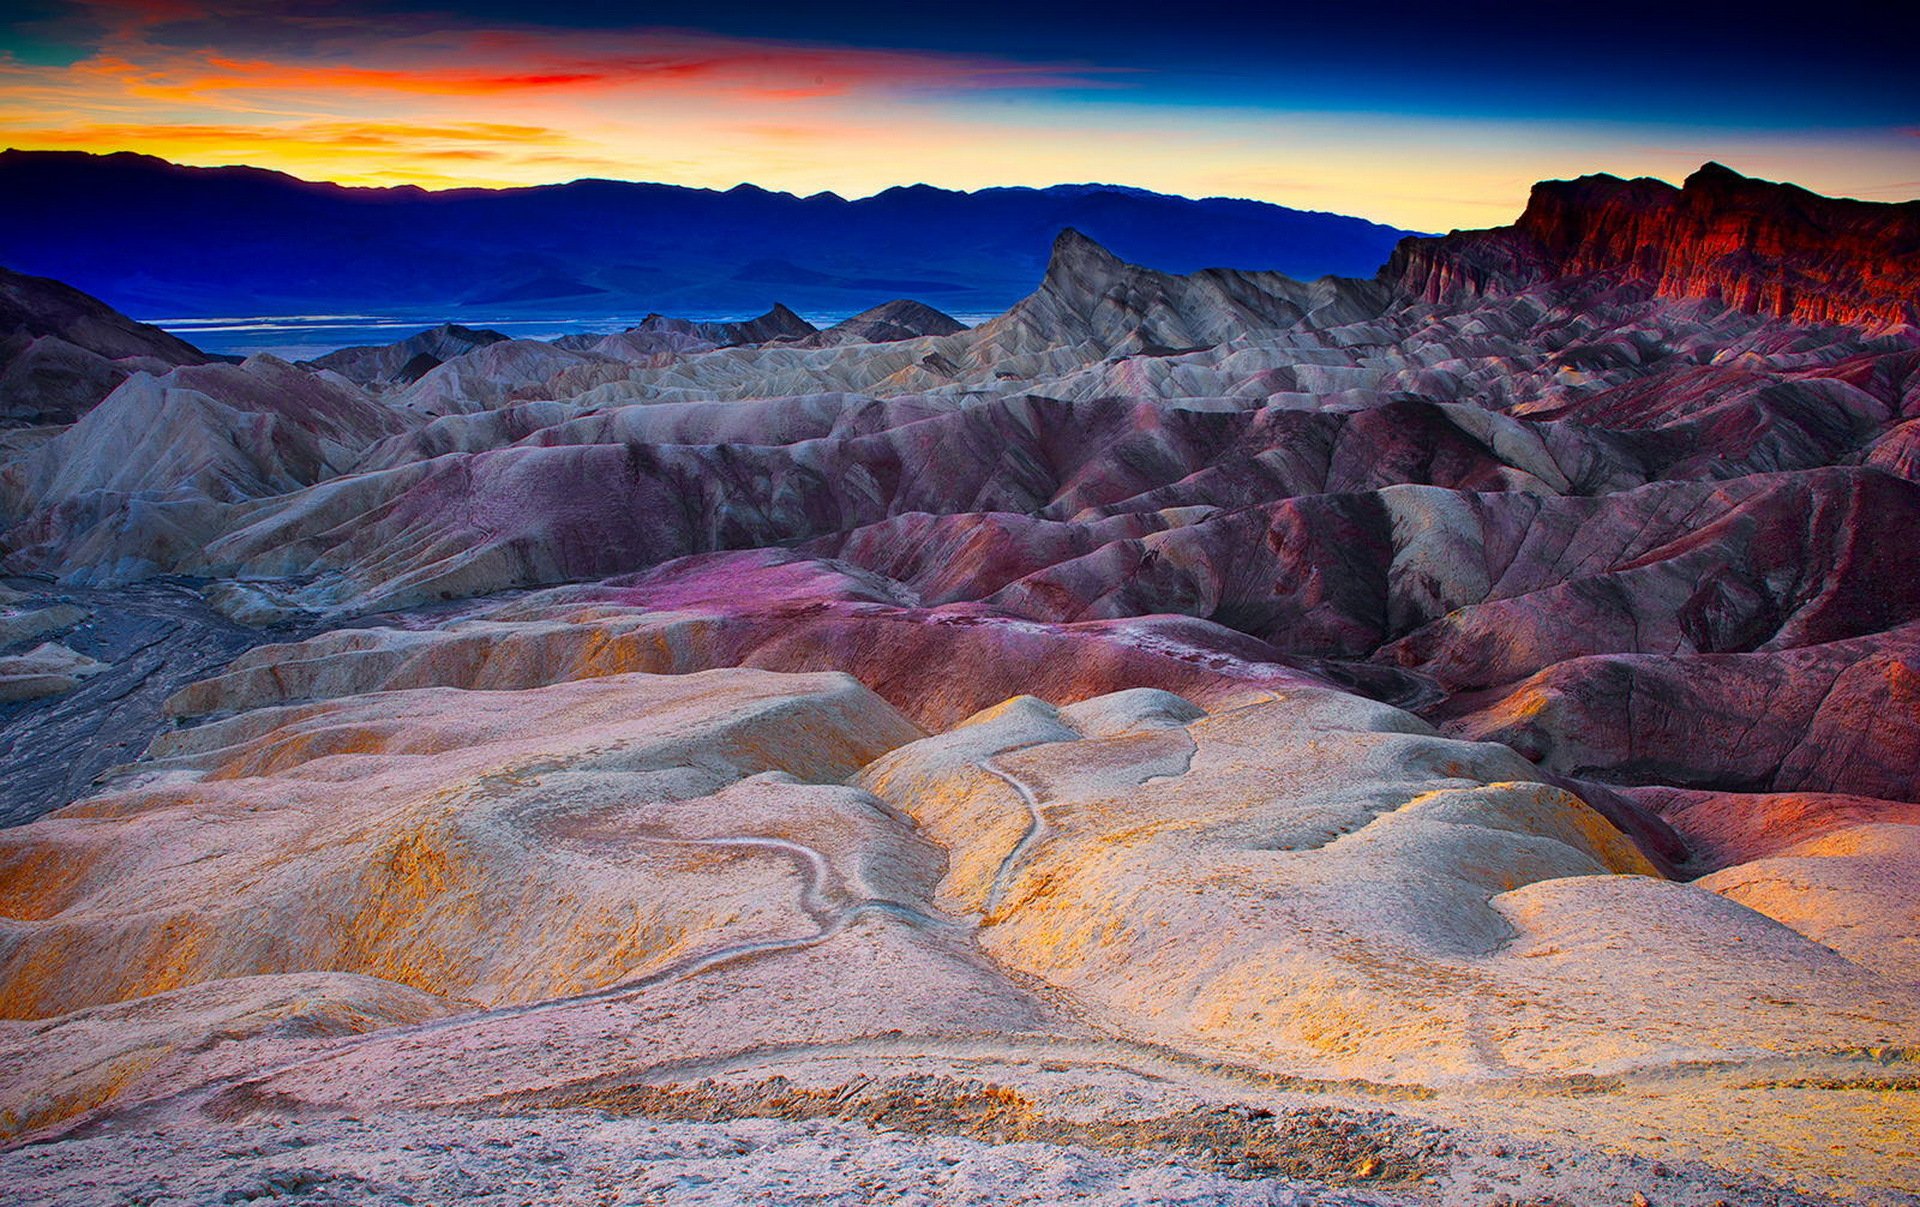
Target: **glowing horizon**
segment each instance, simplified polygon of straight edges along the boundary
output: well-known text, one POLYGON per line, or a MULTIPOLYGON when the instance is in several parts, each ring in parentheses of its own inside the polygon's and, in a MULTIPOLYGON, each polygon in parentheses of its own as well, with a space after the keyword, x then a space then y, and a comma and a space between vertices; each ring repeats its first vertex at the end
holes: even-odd
POLYGON ((1630 116, 1565 85, 1544 85, 1538 110, 1482 87, 1426 98, 1389 80, 1309 65, 1271 78, 1222 58, 1145 62, 1119 45, 1072 42, 997 54, 941 28, 895 29, 897 45, 856 43, 845 29, 807 38, 677 25, 637 28, 535 20, 520 12, 457 18, 395 5, 282 14, 253 0, 59 0, 11 24, 0 55, 0 144, 28 150, 134 151, 193 166, 249 165, 344 185, 513 188, 597 177, 723 189, 742 183, 803 195, 828 190, 852 199, 919 182, 956 190, 1098 181, 1181 195, 1242 197, 1432 231, 1509 222, 1535 181, 1598 172, 1678 180, 1711 158, 1750 175, 1792 182, 1819 192, 1887 201, 1920 194, 1920 132, 1891 118, 1907 99, 1896 85, 1854 95, 1837 86, 1807 99, 1804 115, 1681 106, 1680 98, 1630 116))

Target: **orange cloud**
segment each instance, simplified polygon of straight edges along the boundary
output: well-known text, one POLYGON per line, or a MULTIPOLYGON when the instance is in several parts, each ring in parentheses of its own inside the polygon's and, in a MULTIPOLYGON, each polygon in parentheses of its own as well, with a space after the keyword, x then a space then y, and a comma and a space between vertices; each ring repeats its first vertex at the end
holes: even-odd
POLYGON ((259 141, 266 135, 278 146, 367 147, 371 146, 416 148, 431 142, 462 142, 488 145, 515 144, 550 147, 567 142, 565 133, 547 127, 493 123, 453 125, 418 125, 403 123, 367 123, 321 122, 276 126, 267 131, 257 126, 237 124, 172 124, 168 125, 102 124, 60 128, 30 127, 0 121, 0 133, 17 143, 63 143, 69 149, 124 148, 127 144, 150 139, 176 146, 259 141))
MULTIPOLYGON (((870 92, 959 92, 1110 84, 1118 73, 1063 65, 1035 65, 956 54, 810 46, 725 37, 671 29, 630 30, 595 35, 540 29, 488 29, 419 33, 389 38, 370 49, 356 28, 325 18, 300 54, 233 54, 216 47, 179 48, 150 41, 154 14, 176 12, 168 0, 154 0, 153 6, 140 5, 102 41, 96 53, 62 70, 67 80, 147 102, 226 104, 233 95, 327 97, 350 103, 379 94, 466 97, 573 90, 695 93, 767 101, 816 99, 870 92)), ((31 74, 31 70, 12 63, 9 75, 31 74)))
POLYGON ((245 124, 179 123, 161 126, 101 123, 52 129, 23 126, 0 118, 0 138, 21 149, 81 150, 102 153, 133 149, 180 162, 213 163, 244 162, 347 183, 372 184, 408 183, 435 187, 524 183, 527 163, 563 164, 577 174, 615 171, 621 164, 561 131, 546 127, 503 123, 415 124, 400 122, 311 122, 282 125, 266 130, 245 124))
POLYGON ((355 96, 372 92, 407 93, 442 96, 485 96, 505 92, 605 83, 604 75, 586 71, 493 73, 454 68, 403 70, 237 60, 210 56, 201 64, 186 64, 156 69, 117 59, 102 59, 83 65, 83 69, 124 83, 131 94, 152 99, 188 102, 226 92, 275 93, 337 93, 355 96))

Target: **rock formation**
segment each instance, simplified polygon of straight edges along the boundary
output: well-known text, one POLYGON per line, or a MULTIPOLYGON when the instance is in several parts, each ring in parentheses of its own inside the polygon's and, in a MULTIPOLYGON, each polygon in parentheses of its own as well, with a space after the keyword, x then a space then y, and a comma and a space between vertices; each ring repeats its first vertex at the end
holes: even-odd
POLYGON ((900 298, 869 309, 842 321, 808 339, 821 345, 833 345, 849 343, 883 343, 929 336, 953 335, 965 329, 965 325, 925 303, 900 298))
MULTIPOLYGON (((1681 188, 1597 179, 1541 186, 1517 226, 1407 244, 1375 281, 1138 267, 1067 229, 1030 297, 972 329, 899 302, 819 333, 783 312, 728 326, 661 319, 606 337, 355 351, 313 368, 264 359, 137 372, 74 424, 0 445, 5 567, 20 592, 0 615, 0 691, 8 725, 138 723, 144 752, 21 792, 32 822, 0 831, 0 1131, 75 1154, 105 1129, 157 1152, 197 1129, 291 1125, 356 1154, 369 1117, 424 1145, 448 1115, 524 1139, 544 1117, 694 1128, 894 1127, 915 1154, 966 1141, 1002 1161, 1036 1143, 1266 1182, 1264 1202, 1311 1201, 1292 1179, 1349 1185, 1353 1203, 1486 1202, 1496 1184, 1539 1201, 1910 1203, 1920 1121, 1920 578, 1920 360, 1906 208, 1831 201, 1707 168, 1681 188), (200 633, 191 676, 99 634, 191 585, 200 633), (150 693, 144 712, 100 712, 121 689, 150 693)), ((0 1154, 2 1175, 69 1186, 38 1145, 0 1154)))
POLYGON ((313 363, 315 367, 335 372, 360 385, 380 385, 409 384, 446 361, 476 348, 509 339, 499 332, 449 323, 424 331, 387 345, 344 348, 316 359, 313 363))
POLYGON ((1656 297, 1713 299, 1735 309, 1811 323, 1910 325, 1920 323, 1920 202, 1877 203, 1825 198, 1794 186, 1750 179, 1712 162, 1688 177, 1679 190, 1653 178, 1624 181, 1604 174, 1538 184, 1520 220, 1510 228, 1404 241, 1384 274, 1425 300, 1511 290, 1549 280, 1603 273, 1650 289, 1656 297))
POLYGON ((193 347, 156 327, 134 322, 105 304, 58 281, 24 275, 0 267, 0 426, 72 423, 133 372, 202 363, 205 358, 193 347))

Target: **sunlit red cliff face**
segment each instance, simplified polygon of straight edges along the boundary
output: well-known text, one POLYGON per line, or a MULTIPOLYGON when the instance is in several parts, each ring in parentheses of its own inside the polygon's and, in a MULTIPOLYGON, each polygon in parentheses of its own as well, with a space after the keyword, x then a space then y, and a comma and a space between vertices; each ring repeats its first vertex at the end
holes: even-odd
POLYGON ((1795 186, 1751 179, 1710 163, 1688 177, 1680 189, 1654 179, 1623 180, 1603 175, 1536 184, 1525 212, 1513 226, 1403 242, 1385 271, 1388 278, 1427 301, 1506 292, 1547 281, 1598 275, 1650 290, 1661 299, 1713 299, 1741 311, 1812 323, 1895 325, 1920 321, 1920 202, 1886 204, 1822 197, 1795 186))
POLYGON ((150 1178, 206 1199, 236 1179, 289 1176, 259 1135, 297 1123, 300 1178, 357 1203, 468 1199, 479 1171, 561 1201, 607 1168, 725 1182, 719 1201, 786 1201, 791 1183, 1000 1203, 1050 1168, 1036 1201, 1310 1203, 1481 1207, 1495 1191, 1538 1202, 1912 1207, 1920 1097, 1920 345, 1896 247, 1909 210, 1826 200, 1708 170, 1683 189, 1591 179, 1543 186, 1516 227, 1411 243, 1373 280, 1154 271, 1064 230, 1033 293, 976 328, 900 301, 819 332, 784 309, 745 324, 652 318, 625 332, 541 342, 452 326, 302 366, 263 356, 235 365, 130 337, 110 311, 63 336, 100 363, 0 445, 0 686, 8 691, 0 861, 0 1138, 49 1141, 0 1153, 0 1182, 49 1199, 154 1201, 150 1178))

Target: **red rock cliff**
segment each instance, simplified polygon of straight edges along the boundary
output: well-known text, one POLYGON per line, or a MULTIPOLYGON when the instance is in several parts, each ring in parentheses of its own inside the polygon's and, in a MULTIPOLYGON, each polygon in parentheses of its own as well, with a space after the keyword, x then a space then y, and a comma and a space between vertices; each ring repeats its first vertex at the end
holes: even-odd
POLYGON ((1750 179, 1711 162, 1692 174, 1678 190, 1662 181, 1596 175, 1535 185, 1523 216, 1511 227, 1403 240, 1381 275, 1415 297, 1431 301, 1509 292, 1543 281, 1600 274, 1649 286, 1658 297, 1719 299, 1739 309, 1807 322, 1877 326, 1920 322, 1920 202, 1889 204, 1823 197, 1795 186, 1750 179))

